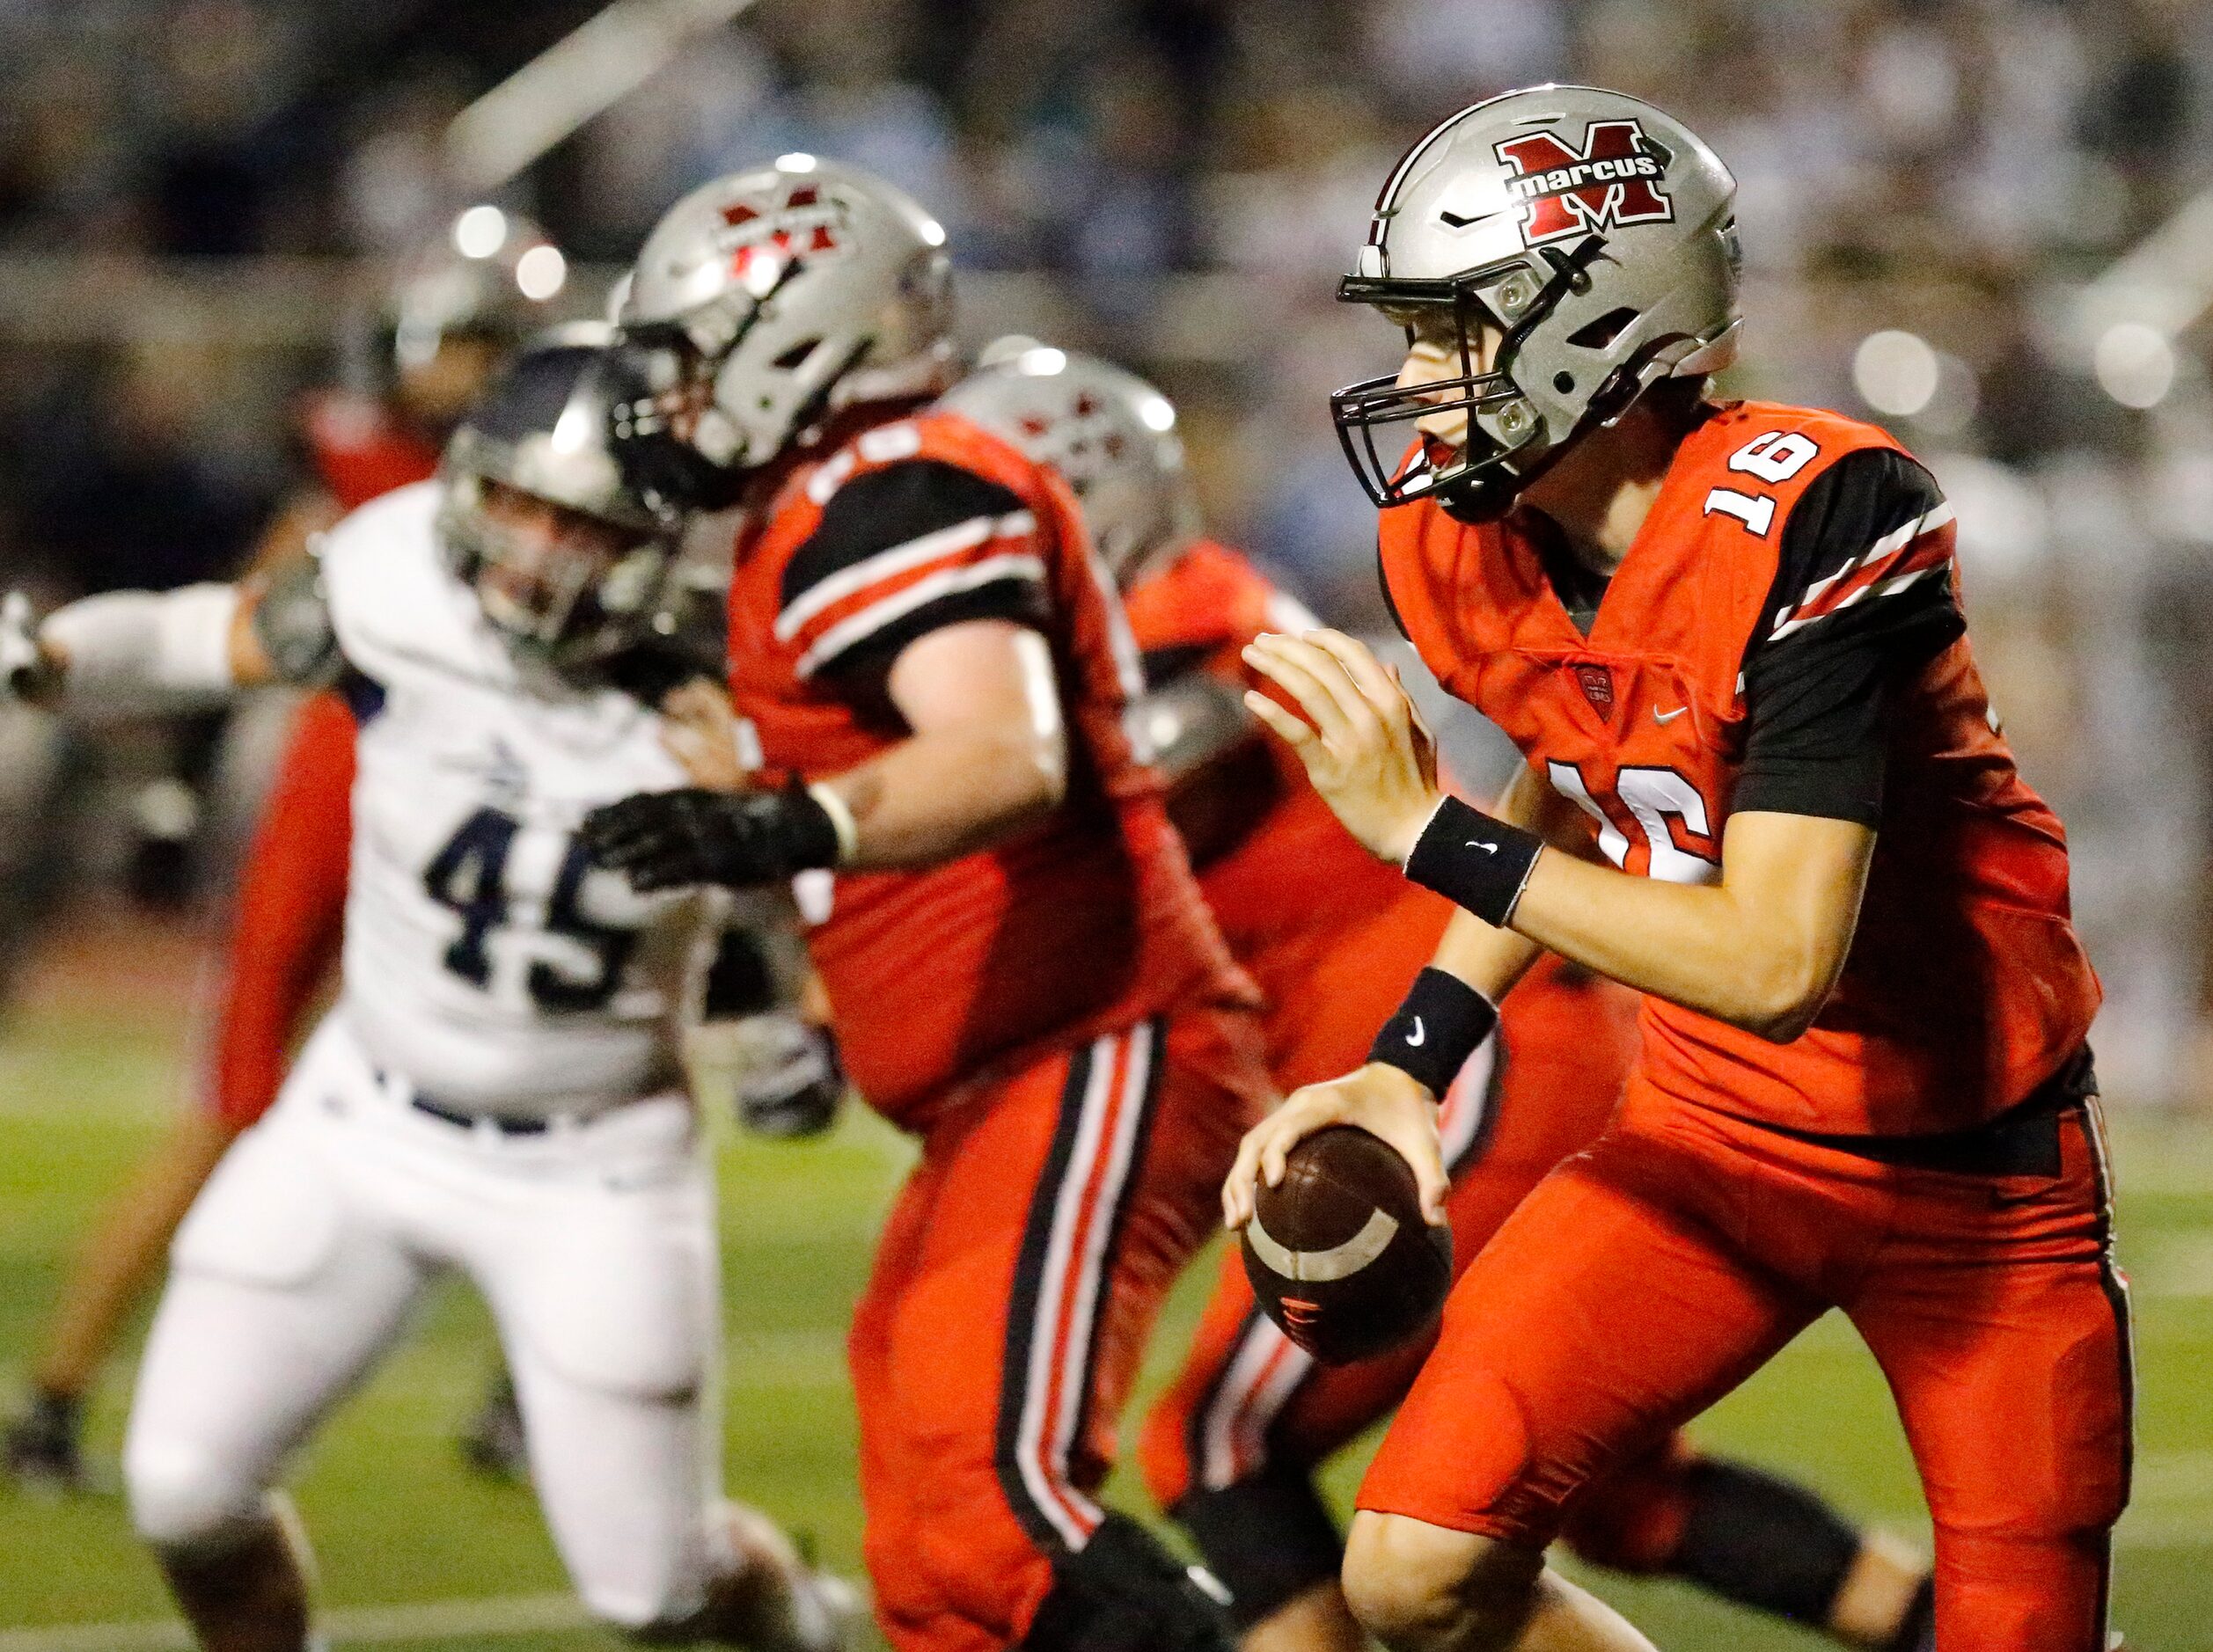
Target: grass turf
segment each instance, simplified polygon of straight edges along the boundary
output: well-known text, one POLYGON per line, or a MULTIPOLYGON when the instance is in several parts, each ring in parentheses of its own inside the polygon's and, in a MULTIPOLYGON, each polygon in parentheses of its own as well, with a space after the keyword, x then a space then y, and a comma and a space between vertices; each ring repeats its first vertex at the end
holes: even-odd
MULTIPOLYGON (((903 1145, 871 1120, 851 1117, 828 1142, 799 1147, 733 1141, 722 1151, 728 1335, 726 1455, 730 1489, 808 1534, 829 1563, 857 1570, 860 1517, 851 1470, 853 1422, 840 1363, 843 1319, 864 1278, 869 1238, 905 1156, 903 1145)), ((480 1398, 491 1356, 486 1319, 458 1284, 438 1291, 407 1341, 306 1451, 292 1482, 318 1543, 326 1604, 368 1606, 556 1592, 562 1579, 528 1491, 476 1480, 462 1470, 450 1437, 480 1398)), ((2137 1497, 2123 1532, 2115 1615, 2136 1648, 2213 1652, 2213 1130, 2136 1122, 2118 1132, 2124 1261, 2136 1275, 2141 1386, 2137 1497)), ((0 1367, 13 1390, 84 1214, 139 1152, 174 1081, 174 1027, 166 1018, 102 1016, 50 1007, 26 1012, 0 1043, 0 1367)), ((1878 1374, 1847 1328, 1832 1317, 1697 1426, 1702 1440, 1801 1475, 1855 1516, 1925 1531, 1909 1466, 1878 1374)), ((115 1497, 40 1500, 0 1486, 0 1631, 162 1619, 167 1607, 151 1564, 132 1541, 115 1497)), ((1667 1585, 1599 1580, 1596 1586, 1666 1648, 1786 1648, 1822 1643, 1667 1585)), ((584 1628, 377 1641, 418 1649, 585 1652, 620 1643, 584 1628)), ((111 1478, 128 1387, 121 1367, 103 1388, 91 1422, 92 1448, 111 1478)), ((1156 1348, 1146 1386, 1157 1384, 1197 1309, 1205 1273, 1186 1281, 1156 1348)), ((1329 1473, 1340 1501, 1351 1495, 1359 1452, 1329 1473)), ((1133 1508, 1142 1496, 1126 1480, 1111 1495, 1133 1508)))

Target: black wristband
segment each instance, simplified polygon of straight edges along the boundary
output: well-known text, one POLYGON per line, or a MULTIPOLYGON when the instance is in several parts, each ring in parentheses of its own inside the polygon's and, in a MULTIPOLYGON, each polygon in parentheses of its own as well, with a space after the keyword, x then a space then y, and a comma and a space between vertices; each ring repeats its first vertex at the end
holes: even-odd
POLYGON ((1432 816, 1405 863, 1406 876, 1496 927, 1506 928, 1543 844, 1536 835, 1490 816, 1448 795, 1432 816))
POLYGON ((1486 997, 1449 973, 1425 967, 1397 1010, 1379 1032, 1369 1050, 1368 1061, 1396 1066, 1419 1081, 1440 1101, 1470 1055, 1491 1034, 1499 1021, 1499 1011, 1486 997))

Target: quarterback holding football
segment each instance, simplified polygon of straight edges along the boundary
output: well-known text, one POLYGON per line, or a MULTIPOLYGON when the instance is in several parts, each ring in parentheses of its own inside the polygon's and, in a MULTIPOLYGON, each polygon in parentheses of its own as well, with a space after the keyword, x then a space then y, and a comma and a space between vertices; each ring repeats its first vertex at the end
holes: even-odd
POLYGON ((1582 1491, 1733 1388, 1826 1310, 1842 1310, 1884 1369, 1921 1472, 1935 1530, 1936 1645, 1979 1652, 2103 1652, 2111 1529, 2128 1497, 2130 1390, 2126 1299, 2113 1266, 2101 1133, 2086 1038, 2099 989, 2070 920, 2068 852, 2059 822, 2016 771, 1963 633, 1950 509, 1929 473, 1884 430, 1820 409, 1708 398, 1706 378, 1733 359, 1740 323, 1733 179, 1699 137, 1651 105, 1594 88, 1543 85, 1462 109, 1416 143, 1387 180, 1343 299, 1373 308, 1404 337, 1402 368, 1334 398, 1341 438, 1380 508, 1382 578, 1402 628, 1443 685, 1503 727, 1527 764, 1491 812, 1443 794, 1428 740, 1398 684, 1358 642, 1327 631, 1259 639, 1246 657, 1300 707, 1248 695, 1357 838, 1460 908, 1401 1011, 1408 1033, 1346 1076, 1302 1090, 1247 1137, 1225 1203, 1239 1225, 1293 1142, 1331 1123, 1357 1122, 1400 1147, 1440 1219, 1447 1191, 1434 1107, 1516 981, 1546 949, 1646 994, 1640 1050, 1615 1122, 1535 1189, 1462 1276, 1430 1357, 1366 1478, 1343 1575, 1354 1612, 1394 1648, 1642 1648, 1638 1633, 1543 1563, 1582 1491))
MULTIPOLYGON (((1291 751, 1266 741, 1241 694, 1265 682, 1239 655, 1257 634, 1316 624, 1246 555, 1205 537, 1171 403, 1154 386, 1107 362, 1022 340, 994 347, 946 402, 1055 467, 1077 493, 1100 556, 1120 585, 1146 667, 1148 693, 1133 708, 1170 783, 1171 809, 1233 954, 1263 990, 1269 1073, 1286 1093, 1356 1064, 1439 942, 1453 907, 1366 853, 1330 813, 1291 751)), ((1391 1414, 1421 1368, 1429 1338, 1345 1364, 1322 1364, 1266 1316, 1233 1252, 1176 1378, 1145 1422, 1139 1452, 1149 1491, 1192 1536, 1210 1569, 1227 1588, 1242 1652, 1356 1652, 1367 1643, 1338 1591, 1341 1539, 1312 1477, 1319 1466, 1391 1414)), ((1731 1598, 1885 1652, 1921 1652, 1929 1605, 1924 1563, 1894 1536, 1858 1530, 1807 1488, 1696 1448, 1677 1433, 1584 1497, 1562 1537, 1579 1558, 1621 1570, 1681 1576, 1731 1598)), ((1637 995, 1555 958, 1538 967, 1506 1003, 1498 1032, 1467 1060, 1442 1100, 1440 1121, 1455 1265, 1463 1268, 1539 1179, 1599 1135, 1614 1111, 1636 1049, 1637 995)))

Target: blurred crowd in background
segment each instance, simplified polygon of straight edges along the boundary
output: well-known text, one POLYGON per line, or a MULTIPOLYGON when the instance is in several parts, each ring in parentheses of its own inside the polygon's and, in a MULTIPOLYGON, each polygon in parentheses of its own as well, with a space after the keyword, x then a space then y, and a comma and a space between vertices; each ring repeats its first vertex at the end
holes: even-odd
MULTIPOLYGON (((2109 1090, 2143 1104, 2213 1105, 2208 800, 2213 766, 2213 398, 2190 271, 2213 272, 2213 208, 2190 227, 2194 195, 2213 186, 2213 7, 2165 0, 760 0, 583 127, 497 197, 539 223, 585 274, 619 267, 668 202, 717 172, 794 150, 846 157, 904 185, 943 217, 968 284, 975 340, 1010 325, 1111 353, 1157 378, 1181 404, 1215 531, 1264 555, 1330 619, 1378 631, 1371 511, 1337 451, 1325 394, 1393 361, 1396 338, 1331 297, 1392 159, 1436 118, 1484 94, 1545 78, 1595 82, 1652 99, 1704 134, 1737 173, 1748 269, 1747 357, 1726 392, 1819 402, 1886 421, 1935 468, 1956 505, 1977 647, 2029 776, 2059 807, 2077 840, 2077 902, 2112 998, 2099 1049, 2109 1090), (2156 293, 2126 280, 2146 240, 2166 250, 2156 293)), ((218 576, 236 569, 297 471, 297 398, 308 385, 374 373, 376 282, 470 203, 445 172, 444 133, 469 102, 597 11, 596 1, 0 0, 0 573, 45 596, 218 576)), ((1 922, 17 940, 66 881, 135 871, 143 896, 193 901, 223 851, 191 830, 220 740, 213 723, 137 753, 135 859, 86 862, 86 834, 0 833, 1 922)), ((116 760, 61 742, 61 782, 18 811, 99 790, 116 760)), ((33 737, 0 727, 0 774, 33 737)))

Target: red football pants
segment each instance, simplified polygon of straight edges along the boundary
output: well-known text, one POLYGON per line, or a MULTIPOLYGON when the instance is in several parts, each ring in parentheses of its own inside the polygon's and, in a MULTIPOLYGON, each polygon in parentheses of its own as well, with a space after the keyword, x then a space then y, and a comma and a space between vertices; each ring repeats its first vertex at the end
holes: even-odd
POLYGON ((2060 1115, 2058 1175, 1969 1174, 1892 1166, 1711 1113, 1649 1100, 1633 1084, 1622 1116, 1599 1142, 1551 1174, 1511 1217, 1455 1288, 1437 1348, 1408 1395, 1360 1492, 1359 1506, 1538 1547, 1557 1534, 1577 1496, 1729 1392, 1828 1306, 1845 1312, 1882 1367, 1896 1399, 1935 1524, 1938 1652, 2103 1652, 2110 1527, 2127 1502, 2130 1387, 2125 1290, 2111 1263, 2102 1146, 2094 1100, 2060 1115))
POLYGON ((1102 1517, 1093 1496, 1114 1458, 1114 1433, 1152 1323, 1173 1279, 1220 1222, 1220 1190, 1242 1135, 1269 1105, 1256 1020, 1245 1012, 1206 1008, 1147 1022, 1045 1061, 945 1111, 925 1135, 922 1159, 893 1207, 848 1343, 859 1414, 866 1557, 883 1634, 898 1652, 996 1652, 1018 1641, 1053 1583, 1055 1560, 1083 1546, 1102 1517))
MULTIPOLYGON (((1598 1137, 1611 1116, 1636 1048, 1636 996, 1547 959, 1506 1000, 1499 1042, 1477 1053, 1446 1100, 1440 1123, 1453 1183, 1447 1202, 1456 1271, 1463 1271, 1509 1214, 1560 1160, 1598 1137)), ((1257 1306, 1234 1246, 1203 1316, 1192 1350, 1171 1387, 1146 1418, 1139 1455, 1153 1497, 1171 1510, 1192 1490, 1220 1490, 1257 1476, 1274 1460, 1311 1466, 1324 1460, 1397 1407, 1429 1353, 1426 1341, 1352 1365, 1323 1366, 1290 1342, 1257 1306)), ((1315 1071, 1276 1074, 1286 1087, 1350 1071, 1363 1060, 1376 1027, 1396 1007, 1405 983, 1398 982, 1389 1003, 1350 1019, 1335 996, 1318 994, 1306 1001, 1305 1034, 1293 1045, 1315 1071)), ((1649 1476, 1623 1477, 1621 1495, 1646 1500, 1659 1495, 1649 1476)), ((1628 1532, 1652 1524, 1623 1509, 1609 1512, 1608 1530, 1628 1532)), ((1623 1562, 1633 1551, 1618 1542, 1592 1557, 1623 1562)))

